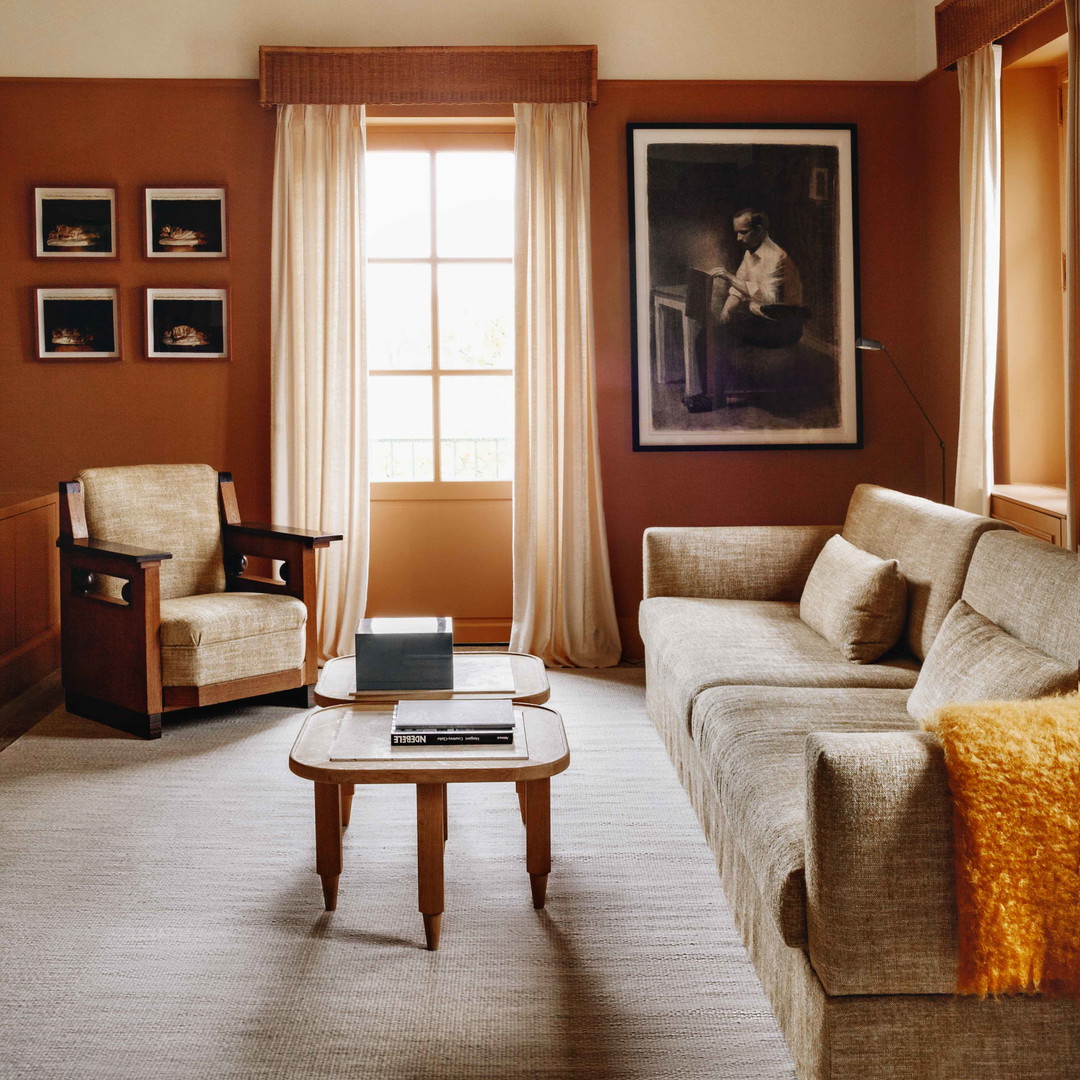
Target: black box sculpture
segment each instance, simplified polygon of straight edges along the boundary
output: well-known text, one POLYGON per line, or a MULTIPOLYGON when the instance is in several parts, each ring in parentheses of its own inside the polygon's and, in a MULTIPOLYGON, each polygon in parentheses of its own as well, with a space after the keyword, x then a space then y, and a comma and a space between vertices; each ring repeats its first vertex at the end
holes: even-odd
POLYGON ((357 627, 355 638, 356 691, 379 690, 452 690, 454 686, 452 617, 418 617, 414 618, 384 618, 362 619, 357 627))

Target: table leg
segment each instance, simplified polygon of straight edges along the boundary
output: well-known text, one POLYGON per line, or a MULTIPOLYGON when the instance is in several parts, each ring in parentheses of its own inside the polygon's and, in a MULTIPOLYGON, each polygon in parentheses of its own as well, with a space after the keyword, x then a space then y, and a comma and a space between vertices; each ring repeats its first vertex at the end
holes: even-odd
POLYGON ((445 838, 445 826, 446 784, 416 784, 417 804, 418 906, 423 916, 427 949, 434 951, 438 948, 444 904, 444 885, 443 862, 445 838))
POLYGON ((544 778, 524 782, 526 811, 526 862, 530 880, 534 908, 539 909, 544 907, 548 877, 550 870, 550 778, 544 778))
POLYGON ((444 843, 448 838, 448 806, 447 785, 444 784, 442 801, 443 811, 443 835, 444 843))
POLYGON ((355 784, 343 784, 339 786, 341 790, 342 818, 342 829, 348 828, 351 818, 352 806, 355 789, 355 784))
POLYGON ((519 806, 520 814, 523 825, 527 823, 526 786, 526 782, 518 780, 515 784, 519 806))
POLYGON ((336 907, 339 879, 342 868, 342 793, 339 785, 332 783, 315 782, 316 869, 321 879, 326 911, 333 911, 336 907))

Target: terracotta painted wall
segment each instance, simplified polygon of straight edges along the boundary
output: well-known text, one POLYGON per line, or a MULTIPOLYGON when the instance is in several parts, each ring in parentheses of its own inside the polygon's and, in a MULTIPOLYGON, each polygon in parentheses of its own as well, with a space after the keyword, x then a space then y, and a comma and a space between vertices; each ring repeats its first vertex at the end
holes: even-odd
MULTIPOLYGON (((261 518, 269 507, 269 222, 274 117, 258 108, 253 82, 0 80, 0 138, 7 154, 0 185, 0 235, 7 248, 0 299, 0 486, 46 490, 87 464, 201 460, 236 473, 244 515, 261 518), (68 365, 32 361, 31 291, 36 284, 120 284, 126 353, 119 363, 68 365), (233 360, 223 364, 153 364, 142 359, 142 287, 154 284, 227 285, 232 289, 233 360), (230 197, 230 260, 159 265, 141 258, 139 216, 142 184, 227 184, 230 197), (28 220, 32 185, 90 183, 119 186, 121 260, 86 264, 32 259, 28 220)), ((625 126, 629 120, 854 122, 858 125, 862 330, 887 342, 918 391, 943 412, 955 408, 954 294, 948 286, 959 258, 953 244, 955 151, 954 77, 946 76, 938 88, 912 83, 843 83, 601 82, 599 104, 590 114, 598 391, 606 510, 617 603, 630 655, 639 651, 634 625, 641 586, 641 533, 648 525, 834 522, 841 520, 853 485, 866 480, 920 493, 935 480, 919 416, 886 364, 865 362, 863 451, 631 452, 629 293, 625 126), (941 194, 936 241, 927 237, 927 209, 941 194)))
POLYGON ((274 116, 257 105, 257 87, 248 81, 93 80, 0 80, 0 141, 5 151, 0 179, 0 238, 4 248, 0 311, 0 487, 48 491, 83 467, 148 462, 204 462, 235 474, 243 514, 264 521, 269 511, 269 249, 274 116), (71 363, 34 361, 33 291, 36 286, 119 285, 124 353, 120 361, 71 363), (148 286, 229 287, 233 353, 229 362, 151 362, 144 359, 143 289, 148 286), (144 185, 227 186, 230 257, 226 260, 146 260, 142 255, 142 189, 144 185), (120 258, 112 260, 36 259, 31 255, 32 188, 36 185, 117 187, 117 228, 120 258))
POLYGON ((590 121, 597 363, 605 502, 617 605, 627 653, 641 655, 635 625, 641 590, 641 536, 647 526, 824 523, 841 522, 854 484, 866 481, 924 494, 922 419, 885 360, 863 361, 864 450, 683 451, 632 452, 629 267, 625 124, 630 121, 853 122, 858 125, 858 190, 862 331, 885 342, 917 386, 921 367, 920 314, 925 302, 917 244, 923 221, 916 140, 916 83, 828 83, 604 82, 590 121))

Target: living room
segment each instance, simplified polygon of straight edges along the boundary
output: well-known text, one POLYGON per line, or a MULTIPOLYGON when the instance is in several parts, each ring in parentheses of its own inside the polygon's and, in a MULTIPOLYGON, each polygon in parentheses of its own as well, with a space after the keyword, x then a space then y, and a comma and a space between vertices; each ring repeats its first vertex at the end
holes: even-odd
MULTIPOLYGON (((260 105, 260 46, 365 47, 596 44, 598 82, 587 122, 597 462, 621 665, 549 670, 552 706, 564 714, 573 762, 551 784, 553 865, 546 909, 534 912, 505 863, 519 841, 503 803, 451 794, 447 921, 440 948, 425 957, 413 905, 411 792, 391 787, 358 798, 339 910, 323 912, 310 835, 310 786, 287 771, 287 752, 305 712, 280 706, 215 704, 163 724, 164 738, 144 743, 63 711, 57 628, 2 673, 10 775, 13 884, 39 911, 27 932, 25 903, 8 910, 7 938, 29 933, 43 960, 37 975, 27 950, 0 980, 9 1017, 0 1072, 14 1077, 109 1076, 632 1077, 636 1076, 811 1077, 803 1058, 789 1050, 724 902, 714 858, 645 711, 642 541, 648 528, 839 526, 860 484, 941 501, 941 433, 948 504, 956 487, 962 395, 961 102, 956 69, 938 65, 933 2, 781 4, 751 14, 732 3, 524 6, 492 0, 469 7, 207 3, 42 3, 6 12, 0 86, 6 150, 0 232, 9 241, 0 313, 6 392, 0 396, 0 490, 40 500, 87 468, 203 462, 234 478, 240 520, 274 521, 273 224, 278 108, 260 105), (854 126, 852 251, 857 289, 848 331, 888 347, 849 356, 860 430, 850 445, 636 449, 635 317, 627 125, 854 126), (227 194, 227 259, 189 259, 179 268, 147 255, 146 189, 219 189, 227 194), (227 358, 185 361, 147 356, 148 290, 224 290, 230 326, 227 358), (48 187, 113 190, 116 256, 101 260, 39 257, 34 194, 48 187), (115 289, 119 357, 76 362, 40 356, 39 293, 74 288, 115 289), (621 739, 621 716, 635 717, 618 760, 601 760, 621 739)), ((510 498, 490 498, 483 532, 501 535, 505 550, 485 559, 502 575, 480 587, 473 563, 424 574, 451 539, 444 517, 398 522, 402 500, 372 501, 367 616, 455 615, 473 643, 506 642, 512 618, 510 498), (489 606, 453 609, 470 584, 489 606)), ((1006 381, 1000 384, 994 440, 998 480, 1065 488, 1068 451, 1060 410, 1064 386, 1024 374, 1020 272, 1007 253, 1006 381)), ((401 117, 513 130, 511 102, 496 106, 370 106, 369 137, 401 117)), ((1043 4, 1009 27, 1006 64, 1064 35, 1066 4, 1043 4)), ((1049 1066, 979 1075, 1064 1076, 1049 1066)), ((464 559, 479 537, 455 525, 464 559)), ((336 534, 334 520, 291 523, 336 534)), ((1026 125, 1005 115, 1006 135, 1026 125)))

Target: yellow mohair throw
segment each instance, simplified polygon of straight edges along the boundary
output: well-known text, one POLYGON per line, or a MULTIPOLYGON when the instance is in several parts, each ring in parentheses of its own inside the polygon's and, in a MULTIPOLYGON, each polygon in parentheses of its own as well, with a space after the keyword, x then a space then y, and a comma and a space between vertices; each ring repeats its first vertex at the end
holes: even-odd
POLYGON ((1028 993, 1080 996, 1080 693, 1019 702, 986 702, 945 706, 929 717, 923 726, 937 733, 943 746, 953 800, 959 943, 958 993, 978 995, 1028 993))

